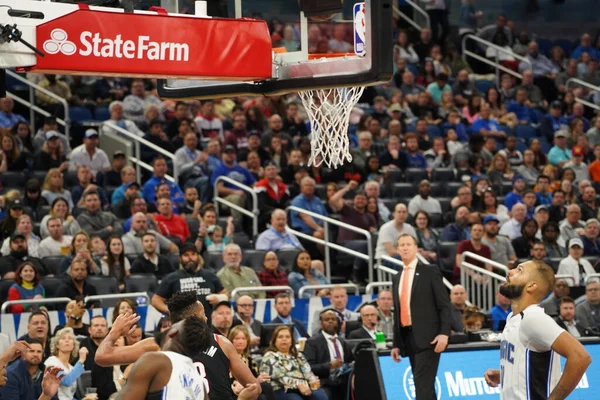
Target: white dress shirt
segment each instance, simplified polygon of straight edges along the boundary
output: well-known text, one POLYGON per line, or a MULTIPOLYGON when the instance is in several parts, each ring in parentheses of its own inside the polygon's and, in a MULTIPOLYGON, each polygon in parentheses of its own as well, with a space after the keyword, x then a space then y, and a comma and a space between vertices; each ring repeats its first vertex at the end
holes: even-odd
POLYGON ((567 275, 572 276, 575 281, 575 286, 579 286, 582 280, 587 276, 596 272, 590 262, 583 258, 580 258, 579 262, 569 255, 569 256, 560 261, 557 273, 557 275, 567 275), (584 274, 583 278, 580 274, 579 267, 580 263, 583 266, 584 274))
POLYGON ((344 359, 344 350, 339 337, 337 334, 332 336, 323 331, 322 332, 322 333, 325 338, 327 343, 331 361, 336 360, 336 354, 333 341, 332 338, 336 338, 336 343, 342 362, 344 359))

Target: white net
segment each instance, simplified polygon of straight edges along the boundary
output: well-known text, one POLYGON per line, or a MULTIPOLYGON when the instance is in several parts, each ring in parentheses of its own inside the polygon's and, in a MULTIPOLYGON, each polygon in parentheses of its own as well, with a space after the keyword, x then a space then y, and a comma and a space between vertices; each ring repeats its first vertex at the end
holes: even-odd
POLYGON ((330 168, 336 168, 342 166, 345 161, 351 161, 348 126, 351 111, 362 95, 364 86, 348 88, 314 89, 298 92, 309 118, 311 127, 311 155, 309 159, 309 165, 320 166, 323 162, 330 168))

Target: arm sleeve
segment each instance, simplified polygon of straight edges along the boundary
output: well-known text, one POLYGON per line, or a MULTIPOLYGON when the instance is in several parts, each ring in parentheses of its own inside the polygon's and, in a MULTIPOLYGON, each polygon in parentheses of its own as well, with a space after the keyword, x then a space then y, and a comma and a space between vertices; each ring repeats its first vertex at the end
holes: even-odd
POLYGON ((525 346, 537 352, 542 352, 549 351, 552 345, 557 338, 564 330, 558 326, 556 322, 549 316, 540 311, 535 313, 529 313, 524 316, 520 326, 520 339, 525 346))
POLYGON ((75 383, 80 376, 81 376, 84 371, 84 368, 82 364, 78 361, 71 370, 68 374, 64 375, 60 383, 61 386, 70 386, 75 383))

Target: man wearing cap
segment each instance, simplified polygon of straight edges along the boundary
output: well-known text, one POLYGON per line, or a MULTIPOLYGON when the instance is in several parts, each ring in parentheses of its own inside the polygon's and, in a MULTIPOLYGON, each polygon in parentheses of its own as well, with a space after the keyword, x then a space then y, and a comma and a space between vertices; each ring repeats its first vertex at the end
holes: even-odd
POLYGON ((583 256, 583 241, 579 238, 574 238, 569 240, 567 245, 569 256, 560 261, 557 273, 557 275, 567 275, 573 277, 576 286, 585 286, 585 280, 588 275, 595 274, 595 271, 593 267, 583 256))
POLYGON ((504 204, 510 211, 516 203, 523 203, 522 195, 526 186, 526 179, 519 175, 515 175, 512 180, 513 190, 505 196, 504 204))
POLYGON ((16 271, 19 265, 26 261, 33 263, 41 276, 48 276, 50 272, 40 261, 38 258, 30 257, 28 253, 27 238, 21 233, 16 231, 10 236, 9 245, 10 253, 6 256, 0 257, 0 278, 4 280, 16 278, 14 272, 16 271))
MULTIPOLYGON (((34 165, 34 170, 39 170, 46 171, 52 168, 58 168, 61 172, 65 172, 68 168, 69 164, 66 160, 66 156, 62 148, 59 138, 59 132, 50 129, 45 136, 46 140, 45 149, 35 154, 34 165), (56 150, 57 155, 55 159, 53 158, 56 150)), ((16 135, 15 139, 19 137, 16 135)))
POLYGON ((210 184, 210 172, 208 164, 208 154, 197 149, 198 140, 195 132, 188 132, 184 138, 184 145, 175 152, 174 156, 175 158, 173 162, 175 171, 179 174, 180 181, 185 186, 195 187, 198 193, 200 201, 204 204, 208 203, 212 201, 212 188, 210 184))
POLYGON ((540 130, 543 136, 547 138, 548 142, 552 141, 554 137, 555 132, 562 129, 568 129, 568 121, 562 115, 562 103, 559 101, 552 101, 550 109, 547 115, 543 117, 541 121, 540 130))
POLYGON ((584 250, 583 255, 587 257, 600 257, 600 222, 595 218, 591 218, 586 221, 585 234, 581 236, 582 241, 584 250))
POLYGON ((108 208, 109 202, 106 194, 103 188, 97 185, 92 183, 93 178, 89 167, 85 165, 81 165, 77 167, 77 172, 78 186, 74 187, 71 191, 73 201, 79 208, 85 208, 84 201, 85 194, 91 191, 95 192, 98 194, 101 204, 102 209, 108 208))
POLYGON ((552 165, 559 167, 563 167, 572 157, 571 150, 567 148, 567 139, 569 135, 567 131, 562 129, 555 132, 554 137, 554 146, 550 150, 548 154, 548 162, 552 165))
POLYGON ((570 168, 574 171, 576 176, 574 181, 579 182, 583 180, 589 180, 589 170, 587 164, 583 161, 585 154, 583 147, 576 145, 571 148, 571 160, 564 164, 562 168, 570 168))
POLYGON ((143 186, 143 194, 147 203, 153 203, 156 199, 156 189, 159 184, 166 183, 170 189, 171 200, 174 202, 182 201, 184 197, 184 193, 178 184, 174 182, 168 181, 165 177, 168 171, 167 162, 163 156, 157 156, 153 161, 153 175, 143 186))
MULTIPOLYGON (((121 171, 120 176, 121 182, 119 186, 115 189, 112 195, 111 202, 113 206, 123 199, 125 198, 125 191, 127 188, 129 183, 136 181, 136 170, 132 167, 124 167, 121 171)), ((141 196, 141 192, 138 194, 141 196)))
MULTIPOLYGON (((223 176, 227 177, 247 186, 253 186, 256 181, 254 177, 249 170, 236 163, 236 148, 229 143, 223 148, 222 161, 222 165, 213 172, 211 178, 211 185, 213 188, 218 177, 223 176)), ((240 207, 245 207, 246 199, 246 195, 244 191, 239 189, 239 187, 223 181, 219 181, 217 185, 217 192, 220 197, 224 197, 224 199, 233 203, 240 207)), ((242 220, 243 216, 239 211, 231 209, 231 215, 237 220, 242 220)), ((224 210, 229 207, 223 206, 224 210)))
POLYGON ((533 217, 536 221, 538 225, 538 232, 536 233, 536 237, 538 240, 542 240, 542 230, 544 226, 548 223, 549 219, 548 205, 539 205, 535 208, 535 212, 533 217))
POLYGON ((111 169, 105 173, 98 176, 98 181, 102 186, 106 186, 115 187, 121 185, 121 171, 125 168, 127 164, 127 160, 126 156, 124 152, 118 150, 114 152, 112 160, 111 169))
POLYGON ((230 330, 233 324, 233 311, 230 303, 227 299, 226 301, 221 301, 215 305, 213 311, 211 315, 211 320, 213 333, 223 336, 227 338, 230 330))
MULTIPOLYGON (((221 281, 224 287, 228 292, 232 292, 236 287, 263 287, 253 268, 241 265, 242 259, 242 251, 239 245, 231 243, 226 245, 223 254, 224 267, 217 272, 217 276, 221 281)), ((265 299, 267 294, 263 291, 258 291, 245 293, 256 299, 265 299)))
POLYGON ((227 301, 229 297, 220 280, 214 273, 203 268, 204 262, 194 245, 190 244, 184 244, 180 250, 180 263, 182 268, 166 276, 160 284, 152 298, 152 306, 161 313, 165 314, 169 312, 166 302, 174 293, 182 291, 192 291, 196 292, 198 300, 203 304, 207 317, 211 314, 213 306, 222 301, 227 301))
POLYGON ((442 211, 441 206, 438 200, 434 198, 430 197, 431 185, 428 180, 424 179, 419 183, 418 190, 418 194, 410 200, 408 207, 408 211, 410 215, 414 217, 418 211, 424 211, 430 214, 440 214, 441 216, 442 211))
MULTIPOLYGON (((139 197, 140 190, 140 186, 137 182, 133 181, 125 185, 125 191, 124 193, 125 197, 117 203, 111 206, 111 208, 114 214, 120 219, 128 219, 136 212, 137 212, 142 210, 137 210, 135 202, 142 202, 146 204, 144 199, 141 197, 139 197)), ((124 227, 124 231, 126 232, 129 230, 124 227)))
POLYGON ((16 199, 6 203, 8 211, 5 216, 0 222, 0 240, 7 238, 15 231, 16 227, 16 222, 19 217, 24 213, 22 200, 16 199))
POLYGON ((98 132, 94 129, 91 128, 86 130, 84 135, 83 144, 75 148, 71 153, 70 160, 70 170, 75 171, 80 166, 88 166, 94 178, 97 174, 99 172, 109 171, 111 167, 107 154, 102 149, 98 148, 98 132))
POLYGON ((517 258, 513 247, 510 240, 504 236, 500 236, 498 235, 500 228, 499 221, 497 217, 493 215, 488 215, 483 220, 483 224, 485 233, 481 242, 490 248, 491 254, 491 258, 495 261, 507 266, 511 265, 517 258))
POLYGON ((71 153, 71 147, 68 138, 63 134, 57 131, 58 125, 55 117, 50 116, 44 118, 44 122, 42 127, 36 133, 33 139, 34 155, 40 152, 46 140, 46 134, 50 131, 56 132, 62 145, 65 154, 71 153))

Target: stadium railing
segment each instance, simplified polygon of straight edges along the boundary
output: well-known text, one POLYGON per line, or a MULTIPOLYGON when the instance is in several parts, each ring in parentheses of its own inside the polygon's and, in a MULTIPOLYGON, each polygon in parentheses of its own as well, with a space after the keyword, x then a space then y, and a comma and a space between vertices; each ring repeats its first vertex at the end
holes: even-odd
POLYGON ((219 204, 225 205, 251 218, 252 222, 253 239, 255 239, 258 234, 258 217, 259 213, 258 206, 258 198, 256 193, 252 187, 243 184, 226 176, 220 176, 215 179, 214 186, 214 196, 213 200, 216 210, 217 215, 219 215, 219 204), (223 198, 219 197, 217 185, 221 181, 226 182, 241 189, 245 192, 249 193, 252 200, 252 211, 249 211, 223 198))
MULTIPOLYGON (((564 280, 568 283, 570 282, 569 286, 575 286, 576 283, 574 278, 572 277, 574 276, 563 274, 559 274, 555 275, 555 277, 556 280, 564 280)), ((587 284, 587 279, 586 282, 587 284)))
MULTIPOLYGON (((566 85, 567 91, 572 85, 582 86, 596 92, 600 92, 600 87, 590 84, 590 83, 577 78, 571 78, 567 80, 566 85)), ((596 110, 600 110, 600 106, 597 105, 585 99, 580 98, 576 96, 575 101, 580 103, 588 107, 592 108, 596 110)))
MULTIPOLYGON (((136 166, 136 173, 137 181, 141 182, 141 167, 152 172, 154 167, 142 161, 141 156, 141 145, 144 145, 164 156, 174 162, 175 157, 173 153, 171 153, 141 137, 122 128, 116 125, 109 120, 101 123, 100 127, 101 131, 104 126, 109 127, 133 142, 134 146, 134 156, 129 158, 136 166)), ((176 170, 174 163, 173 164, 173 177, 165 175, 166 179, 173 182, 177 182, 179 171, 176 170)))
POLYGON ((509 270, 506 266, 495 261, 481 256, 471 252, 463 252, 460 256, 461 266, 460 264, 461 283, 465 288, 467 292, 469 300, 478 306, 482 311, 487 312, 495 305, 495 292, 499 285, 505 282, 509 270), (467 258, 474 260, 479 261, 491 266, 495 269, 502 271, 505 275, 501 275, 475 265, 465 260, 467 258))
POLYGON ((294 298, 294 290, 289 286, 265 286, 261 287, 240 287, 236 288, 232 291, 230 296, 230 300, 234 300, 240 293, 255 292, 260 292, 283 291, 288 292, 291 298, 294 298))
POLYGON ((467 57, 470 57, 493 67, 495 71, 497 82, 500 82, 500 71, 502 71, 520 79, 522 79, 522 74, 514 71, 500 64, 498 58, 500 53, 506 54, 521 62, 531 65, 531 62, 526 58, 515 53, 511 49, 506 49, 472 34, 463 35, 462 42, 462 46, 463 52, 462 57, 464 62, 468 65, 469 63, 467 57), (467 44, 467 40, 472 40, 477 42, 486 49, 490 47, 495 50, 496 60, 495 62, 468 49, 467 44))
POLYGON ((105 300, 119 300, 129 298, 138 298, 142 297, 146 299, 146 305, 151 305, 150 296, 145 292, 134 292, 132 293, 123 293, 111 294, 97 295, 87 296, 83 299, 85 303, 92 302, 98 302, 102 303, 104 299, 105 300))
POLYGON ((8 91, 7 90, 7 95, 17 102, 24 106, 29 108, 30 112, 29 121, 31 125, 31 129, 33 133, 37 132, 35 114, 38 113, 45 117, 53 116, 49 112, 39 107, 35 103, 35 89, 54 99, 61 103, 64 108, 64 119, 56 118, 57 124, 63 127, 65 136, 70 140, 70 127, 71 123, 69 115, 69 107, 68 103, 65 99, 30 81, 16 73, 10 70, 6 70, 6 75, 28 86, 29 101, 26 100, 8 91))
POLYGON ((303 294, 308 290, 315 290, 317 291, 323 289, 330 289, 334 287, 341 287, 354 290, 354 295, 360 295, 360 289, 358 285, 353 283, 344 283, 342 284, 336 284, 314 285, 308 285, 304 286, 299 290, 298 297, 303 299, 303 294))
POLYGON ((405 0, 403 1, 412 7, 415 12, 412 19, 398 8, 397 5, 393 5, 393 10, 396 15, 403 19, 412 26, 420 32, 425 28, 430 28, 431 24, 430 22, 430 18, 426 11, 416 3, 411 0, 405 0), (424 24, 420 25, 417 21, 417 15, 421 16, 424 20, 424 24))
POLYGON ((331 218, 294 206, 288 206, 286 209, 287 212, 293 211, 310 216, 324 222, 324 239, 319 239, 307 234, 303 233, 292 228, 286 227, 287 231, 301 238, 325 246, 325 270, 327 278, 331 280, 331 262, 329 249, 332 248, 339 251, 367 261, 368 265, 368 274, 369 282, 373 282, 373 253, 372 236, 370 232, 331 218), (365 236, 367 243, 367 254, 366 255, 354 250, 345 247, 330 241, 329 234, 329 224, 335 225, 339 227, 347 229, 365 236))
MULTIPOLYGON (((392 268, 386 266, 382 264, 384 261, 393 264, 395 264, 401 267, 404 265, 401 260, 388 256, 382 256, 378 261, 376 266, 378 273, 378 282, 384 282, 391 281, 393 275, 397 275, 398 271, 392 268)), ((417 257, 422 264, 431 265, 428 260, 419 254, 417 254, 417 257)), ((453 285, 444 277, 442 277, 444 285, 450 290, 452 289, 453 285)))
POLYGON ((590 274, 586 276, 585 283, 586 285, 591 282, 600 282, 600 273, 593 273, 595 274, 590 274))
POLYGON ((370 295, 374 294, 373 293, 375 288, 380 288, 382 287, 387 288, 391 288, 392 284, 392 281, 382 281, 380 282, 372 282, 366 285, 365 294, 370 295))
POLYGON ((71 301, 71 299, 66 297, 57 297, 55 298, 33 299, 19 300, 15 300, 7 301, 3 303, 0 309, 0 313, 4 314, 8 313, 7 310, 9 306, 16 305, 26 305, 24 304, 30 305, 43 304, 41 305, 50 304, 65 304, 71 301))

